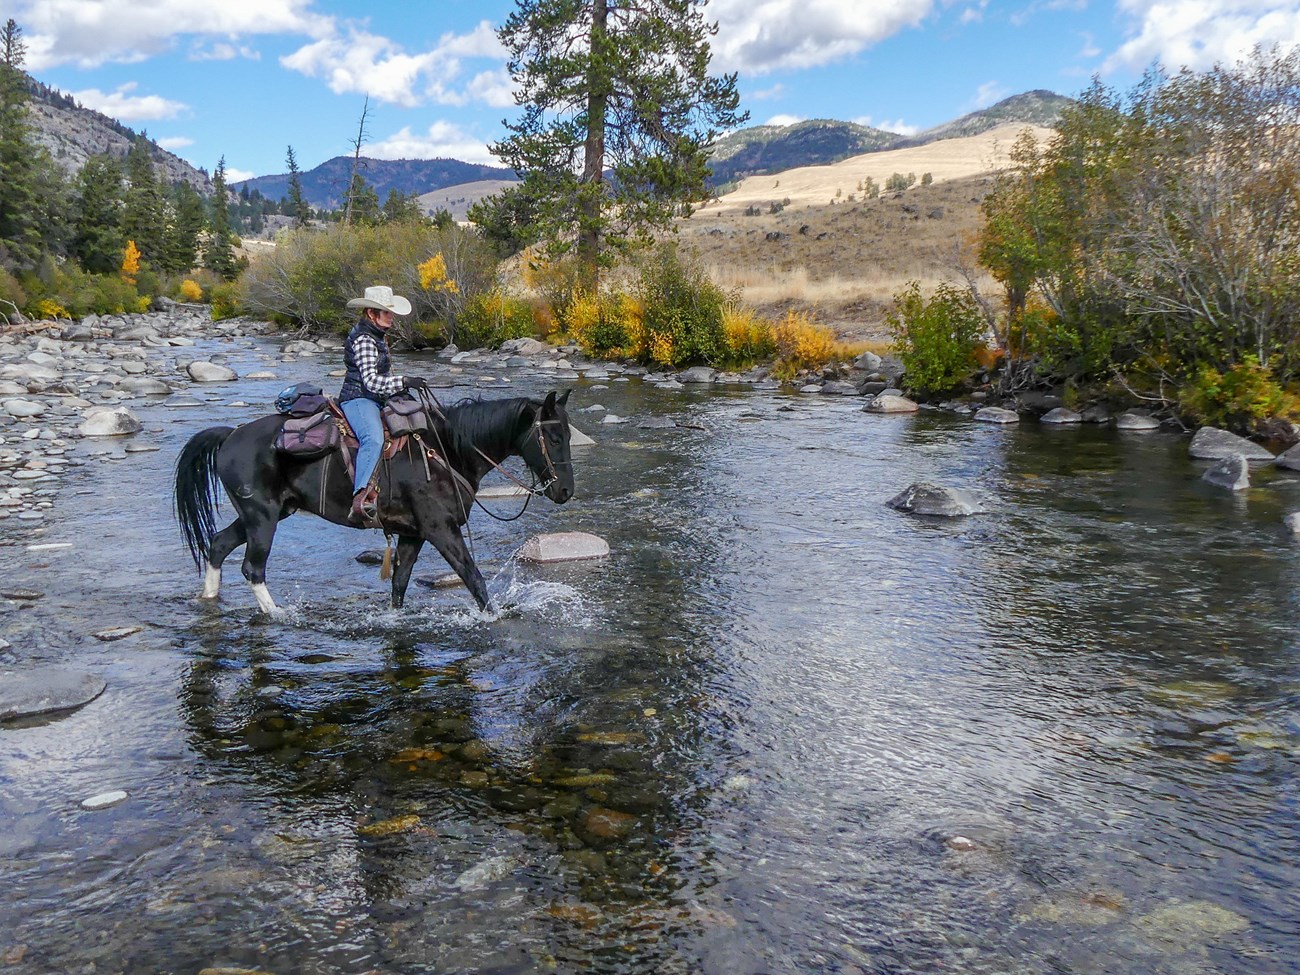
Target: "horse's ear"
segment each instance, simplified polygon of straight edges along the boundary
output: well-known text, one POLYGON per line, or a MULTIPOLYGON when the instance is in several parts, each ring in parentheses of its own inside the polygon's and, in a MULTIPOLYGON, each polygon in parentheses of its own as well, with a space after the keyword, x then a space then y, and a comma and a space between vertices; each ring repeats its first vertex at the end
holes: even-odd
POLYGON ((555 412, 557 397, 557 393, 553 390, 548 393, 542 407, 542 416, 553 414, 555 412))
POLYGON ((557 402, 562 406, 566 406, 569 397, 572 390, 572 388, 565 390, 558 398, 557 402))

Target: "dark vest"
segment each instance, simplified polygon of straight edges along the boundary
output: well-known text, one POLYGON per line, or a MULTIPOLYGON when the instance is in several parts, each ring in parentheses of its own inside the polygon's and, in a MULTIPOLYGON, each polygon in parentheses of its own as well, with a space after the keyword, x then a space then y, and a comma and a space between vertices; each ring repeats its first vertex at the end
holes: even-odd
POLYGON ((349 332, 345 341, 344 355, 346 372, 338 399, 342 403, 358 398, 368 398, 382 406, 388 396, 367 390, 363 384, 355 353, 355 341, 362 335, 373 337, 378 347, 379 356, 376 369, 378 375, 385 376, 389 374, 391 366, 391 359, 385 333, 364 317, 349 332))

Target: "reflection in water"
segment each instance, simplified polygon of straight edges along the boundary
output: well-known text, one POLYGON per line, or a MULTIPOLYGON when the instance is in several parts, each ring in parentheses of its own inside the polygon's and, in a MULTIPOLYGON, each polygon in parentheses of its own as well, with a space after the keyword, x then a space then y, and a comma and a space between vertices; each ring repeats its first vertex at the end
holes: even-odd
MULTIPOLYGON (((387 612, 384 586, 350 557, 371 541, 298 515, 284 524, 270 568, 271 587, 290 612, 259 618, 236 575, 218 608, 194 603, 196 584, 174 540, 136 526, 123 499, 165 495, 169 461, 194 424, 163 425, 166 448, 127 467, 89 470, 102 504, 68 508, 82 552, 49 570, 18 566, 12 584, 62 589, 0 629, 30 659, 64 654, 109 678, 110 694, 62 722, 0 732, 0 803, 10 827, 0 839, 0 955, 12 970, 194 971, 213 965, 279 972, 1287 972, 1296 953, 1297 759, 1296 559, 1279 524, 1300 499, 1300 482, 1265 471, 1243 501, 1203 487, 1180 439, 1125 439, 1104 430, 996 429, 944 417, 868 417, 842 402, 710 392, 664 393, 629 385, 579 388, 575 408, 598 401, 624 417, 664 412, 691 428, 600 427, 598 447, 576 456, 579 497, 565 509, 536 506, 522 523, 474 522, 478 560, 500 567, 490 586, 509 611, 485 618, 461 590, 414 588, 406 611, 387 612), (961 485, 986 496, 988 515, 940 524, 898 515, 882 502, 917 479, 961 485), (528 532, 573 529, 607 538, 610 560, 531 568, 508 558, 528 532), (128 803, 91 815, 75 800, 112 786, 132 793, 128 803), (98 646, 87 633, 127 621, 147 627, 133 640, 98 646), (104 579, 104 562, 130 562, 104 579)), ((427 553, 416 580, 447 571, 427 553)))

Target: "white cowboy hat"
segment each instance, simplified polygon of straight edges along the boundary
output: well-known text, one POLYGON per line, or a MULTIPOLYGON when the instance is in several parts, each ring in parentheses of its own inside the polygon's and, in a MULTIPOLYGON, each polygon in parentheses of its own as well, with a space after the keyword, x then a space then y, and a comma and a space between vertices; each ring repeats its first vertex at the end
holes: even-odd
POLYGON ((380 310, 390 311, 398 315, 408 315, 412 309, 411 303, 404 297, 394 294, 391 287, 383 286, 366 287, 363 297, 351 299, 347 303, 347 308, 372 308, 380 310))

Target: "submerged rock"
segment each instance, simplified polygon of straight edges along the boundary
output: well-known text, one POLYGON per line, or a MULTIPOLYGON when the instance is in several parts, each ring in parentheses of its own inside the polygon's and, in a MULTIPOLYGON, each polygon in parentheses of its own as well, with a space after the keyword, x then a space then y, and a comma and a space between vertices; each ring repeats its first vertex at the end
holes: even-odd
POLYGON ((106 682, 97 676, 56 667, 40 667, 26 670, 7 668, 0 669, 0 721, 70 710, 83 706, 102 694, 106 687, 106 682))
POLYGON ((889 507, 909 514, 942 517, 960 517, 979 513, 984 510, 976 498, 966 490, 949 488, 919 481, 886 502, 889 507))
POLYGON ((1140 414, 1124 413, 1115 418, 1116 429, 1137 432, 1147 432, 1159 429, 1160 423, 1152 417, 1140 414))
POLYGON ((1063 407, 1059 407, 1049 411, 1040 418, 1040 422, 1051 424, 1079 424, 1083 422, 1083 418, 1081 414, 1063 407))
POLYGON ((1020 419, 1019 415, 1016 411, 997 407, 984 407, 974 414, 973 419, 978 422, 1001 424, 1012 424, 1019 423, 1020 419))

